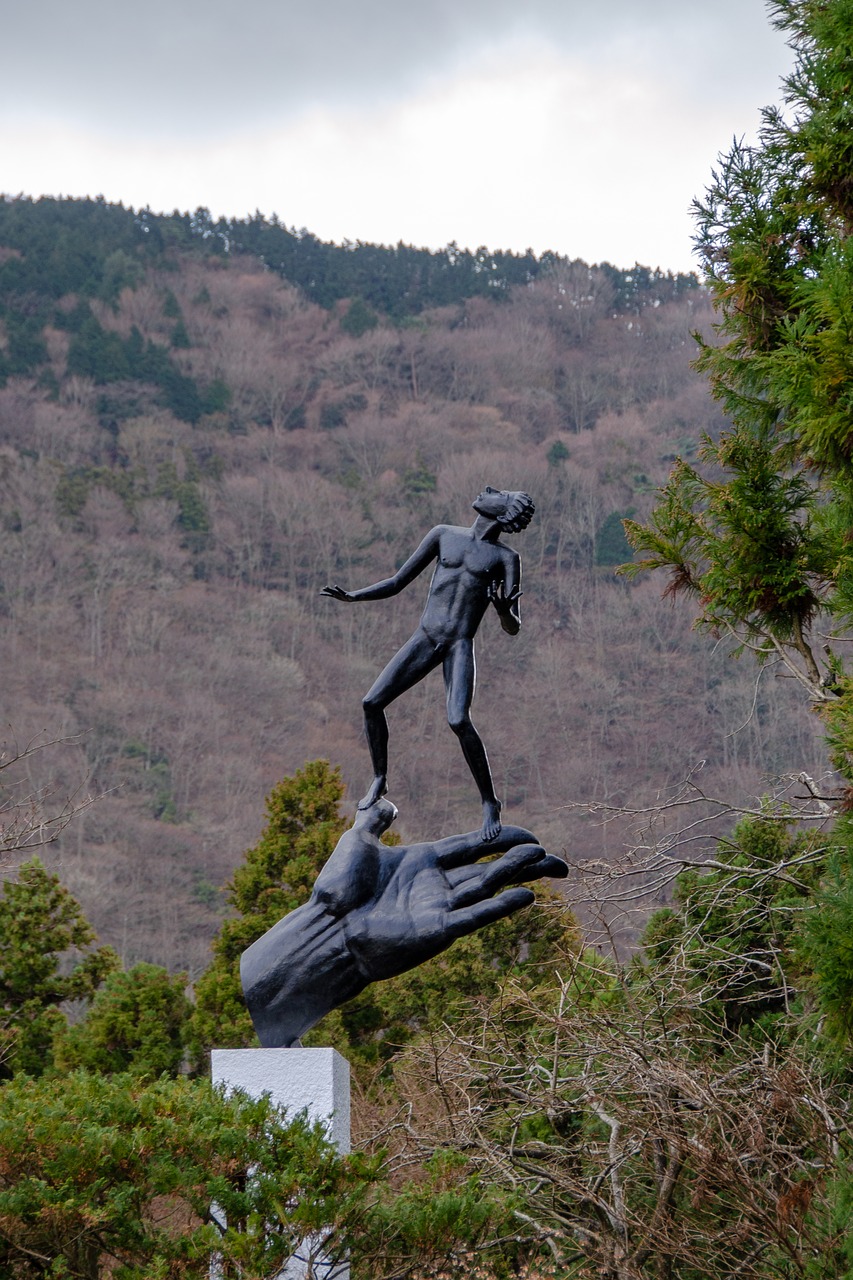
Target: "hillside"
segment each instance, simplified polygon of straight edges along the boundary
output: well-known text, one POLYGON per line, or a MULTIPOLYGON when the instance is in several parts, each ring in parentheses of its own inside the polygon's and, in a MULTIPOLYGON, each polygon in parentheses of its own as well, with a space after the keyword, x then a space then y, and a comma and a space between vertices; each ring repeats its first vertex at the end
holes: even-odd
MULTIPOLYGON (((158 219, 100 202, 0 201, 0 631, 7 660, 0 713, 19 743, 42 731, 79 740, 30 759, 29 786, 87 787, 101 795, 49 852, 101 935, 129 964, 143 958, 198 973, 224 904, 218 890, 263 824, 263 797, 280 777, 319 755, 340 764, 355 796, 369 777, 359 699, 419 617, 426 581, 381 604, 343 607, 318 595, 327 580, 354 587, 387 575, 435 521, 468 522, 471 500, 484 483, 529 490, 538 505, 534 523, 514 540, 524 560, 523 631, 513 641, 489 618, 481 634, 475 719, 488 748, 507 819, 533 827, 548 846, 576 860, 612 856, 625 830, 565 808, 574 801, 645 806, 703 762, 703 789, 739 800, 762 791, 766 775, 822 768, 820 732, 787 682, 729 661, 727 645, 690 631, 689 611, 661 601, 662 582, 626 583, 613 568, 628 556, 620 517, 645 512, 677 453, 689 456, 722 424, 701 380, 690 370, 691 330, 710 328, 709 304, 694 279, 551 259, 326 245, 263 220, 225 226, 191 218, 158 219)), ((478 826, 477 797, 445 720, 438 675, 391 708, 391 789, 404 839, 478 826)))

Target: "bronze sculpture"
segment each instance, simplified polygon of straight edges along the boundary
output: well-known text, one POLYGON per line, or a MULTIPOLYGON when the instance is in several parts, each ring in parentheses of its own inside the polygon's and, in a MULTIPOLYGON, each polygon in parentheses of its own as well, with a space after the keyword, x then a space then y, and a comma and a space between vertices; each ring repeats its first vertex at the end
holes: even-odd
POLYGON ((536 508, 527 493, 499 491, 487 486, 472 503, 478 517, 470 528, 439 524, 428 533, 418 548, 393 576, 352 593, 336 585, 323 588, 323 594, 348 603, 384 599, 400 592, 433 561, 437 561, 422 618, 416 632, 382 671, 363 701, 365 729, 374 771, 373 783, 358 808, 368 808, 387 791, 388 735, 385 707, 440 665, 443 669, 449 725, 459 739, 465 759, 477 785, 483 808, 482 841, 490 841, 501 829, 501 805, 495 793, 487 755, 469 714, 475 686, 474 636, 490 603, 495 607, 505 632, 516 635, 520 627, 519 603, 521 574, 520 558, 514 550, 498 540, 501 533, 525 529, 536 508))
POLYGON ((243 953, 241 964, 243 990, 255 1029, 264 1048, 298 1046, 300 1037, 332 1009, 359 994, 369 983, 398 975, 447 949, 455 939, 529 905, 535 897, 530 889, 513 886, 542 877, 565 877, 567 863, 546 853, 527 829, 508 826, 484 846, 479 831, 409 846, 384 846, 379 839, 398 813, 391 803, 381 798, 357 813, 354 826, 344 833, 316 881, 309 901, 283 918, 243 953), (483 855, 501 855, 486 863, 477 863, 483 855))
POLYGON ((404 973, 449 947, 454 940, 529 905, 535 897, 523 882, 568 874, 565 861, 547 854, 528 829, 502 826, 486 751, 469 715, 475 684, 474 636, 490 604, 495 607, 504 630, 515 635, 520 628, 520 558, 499 539, 501 532, 525 529, 535 510, 528 494, 484 488, 473 504, 478 516, 470 528, 441 524, 430 531, 412 555, 393 576, 354 592, 327 585, 322 594, 347 602, 384 599, 402 590, 432 562, 437 560, 419 628, 379 675, 363 702, 366 733, 374 771, 373 783, 358 806, 354 825, 344 834, 318 876, 308 902, 289 913, 244 952, 241 961, 242 991, 263 1047, 291 1047, 327 1013, 360 993, 370 983, 404 973), (443 669, 448 717, 479 790, 483 808, 483 825, 478 831, 408 846, 385 846, 379 841, 398 813, 386 798, 389 738, 384 708, 441 664, 443 669))

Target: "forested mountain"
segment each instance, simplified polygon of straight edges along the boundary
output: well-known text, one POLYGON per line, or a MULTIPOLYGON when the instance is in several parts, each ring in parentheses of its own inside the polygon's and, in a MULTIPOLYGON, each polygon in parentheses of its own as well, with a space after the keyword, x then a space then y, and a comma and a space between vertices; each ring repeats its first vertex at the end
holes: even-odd
MULTIPOLYGON (((327 245, 263 219, 214 224, 206 214, 160 219, 95 202, 4 201, 0 242, 0 618, 8 740, 0 762, 0 846, 6 860, 0 905, 0 1274, 22 1280, 211 1275, 277 1276, 299 1241, 351 1266, 355 1280, 709 1280, 853 1280, 853 1189, 850 1128, 853 1031, 853 681, 848 653, 853 619, 853 364, 853 201, 849 150, 853 15, 849 0, 770 0, 772 19, 790 38, 794 68, 751 145, 735 141, 695 209, 706 283, 551 258, 327 245), (319 596, 325 581, 354 587, 389 574, 433 522, 470 518, 470 499, 487 482, 532 492, 538 514, 516 541, 526 564, 520 636, 484 622, 477 715, 509 819, 530 826, 570 863, 565 896, 541 890, 528 908, 462 939, 412 972, 372 985, 308 1033, 344 1052, 354 1067, 354 1155, 342 1158, 299 1120, 209 1088, 207 1050, 256 1043, 237 980, 240 952, 306 896, 368 780, 359 698, 416 621, 426 585, 362 606, 319 596), (692 370, 693 330, 714 400, 692 370)), ((391 708, 391 790, 404 840, 479 826, 479 805, 432 678, 391 708)))
MULTIPOLYGON (((141 267, 174 263, 175 254, 182 251, 222 260, 236 253, 251 254, 298 288, 310 300, 328 308, 345 298, 357 298, 398 321, 427 308, 457 303, 476 296, 507 297, 513 286, 528 284, 549 271, 561 260, 556 256, 460 249, 455 243, 435 252, 402 244, 392 247, 357 242, 340 245, 321 241, 306 230, 287 229, 277 218, 214 219, 203 207, 191 214, 158 215, 96 200, 0 199, 0 243, 16 263, 2 274, 0 293, 6 322, 34 317, 33 301, 38 297, 43 321, 52 301, 72 291, 113 301, 122 287, 136 281, 141 267)), ((627 271, 604 263, 600 269, 611 288, 614 310, 636 310, 651 301, 674 298, 699 286, 695 274, 673 274, 638 266, 627 271)), ((31 369, 34 356, 16 348, 7 353, 17 373, 31 369)))
MULTIPOLYGON (((625 842, 627 819, 604 824, 572 803, 643 807, 700 767, 703 789, 741 799, 761 793, 768 776, 824 767, 819 729, 786 681, 728 661, 728 646, 691 631, 689 611, 660 599, 661 584, 617 578, 614 567, 630 556, 621 518, 645 516, 676 455, 695 456, 702 432, 718 435, 721 419, 702 381, 690 368, 693 329, 710 331, 710 303, 694 278, 526 255, 328 245, 263 218, 214 223, 205 212, 165 218, 96 201, 0 201, 0 632, 6 657, 1 716, 20 745, 42 731, 76 743, 28 758, 28 788, 51 784, 59 797, 78 786, 98 794, 50 853, 102 938, 129 963, 147 959, 199 973, 225 906, 219 889, 263 824, 263 797, 280 778, 319 756, 341 766, 353 800, 369 778, 359 699, 419 617, 427 581, 384 603, 346 607, 318 595, 327 580, 355 587, 384 576, 403 560, 433 522, 468 523, 472 499, 484 483, 529 490, 538 505, 533 525, 513 539, 524 560, 523 632, 512 640, 490 619, 481 634, 475 719, 488 747, 507 820, 524 823, 573 861, 614 856, 625 842)), ((445 717, 439 676, 391 708, 391 791, 405 839, 478 826, 476 795, 445 717)))

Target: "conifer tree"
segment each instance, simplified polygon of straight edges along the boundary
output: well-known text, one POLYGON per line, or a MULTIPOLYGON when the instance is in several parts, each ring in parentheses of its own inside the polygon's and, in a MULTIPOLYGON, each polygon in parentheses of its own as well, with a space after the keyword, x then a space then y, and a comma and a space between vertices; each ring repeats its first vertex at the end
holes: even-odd
MULTIPOLYGON (((667 593, 689 592, 699 603, 699 622, 796 678, 825 718, 830 757, 843 783, 836 808, 847 811, 853 798, 853 679, 845 634, 853 621, 853 227, 853 154, 850 87, 853 82, 853 7, 848 0, 770 0, 773 21, 787 34, 797 62, 784 82, 784 106, 765 108, 757 144, 736 143, 721 161, 703 201, 697 201, 698 249, 719 315, 717 343, 703 343, 696 365, 708 378, 730 421, 720 440, 705 440, 703 469, 679 461, 648 524, 625 522, 638 559, 627 572, 663 567, 671 572, 667 593)), ((847 819, 835 828, 832 870, 805 932, 807 954, 832 1025, 850 1044, 853 979, 847 942, 853 915, 853 844, 847 819)))
POLYGON ((703 344, 696 368, 706 373, 731 422, 719 441, 706 440, 702 470, 680 460, 648 525, 628 522, 629 537, 642 558, 629 571, 662 566, 671 570, 669 592, 689 592, 700 602, 700 621, 754 651, 761 662, 780 662, 830 714, 836 765, 853 781, 853 719, 843 663, 831 643, 824 649, 814 631, 819 613, 827 626, 847 626, 853 614, 853 552, 848 535, 853 509, 853 359, 849 328, 853 307, 853 186, 850 176, 849 88, 853 71, 853 11, 846 0, 771 0, 775 24, 788 33, 798 61, 784 83, 784 108, 766 108, 757 145, 736 144, 722 159, 704 199, 696 202, 697 246, 718 312, 718 344, 703 344))
POLYGON ((136 1076, 76 1072, 34 1080, 20 1075, 0 1089, 0 1274, 20 1280, 100 1280, 107 1275, 132 1280, 160 1277, 208 1280, 212 1257, 219 1256, 220 1275, 275 1276, 303 1242, 322 1239, 325 1256, 340 1257, 364 1218, 379 1162, 359 1156, 340 1157, 319 1126, 285 1118, 267 1098, 225 1097, 204 1081, 162 1079, 145 1083, 136 1076))
POLYGON ((240 987, 239 966, 241 953, 285 914, 308 900, 315 878, 345 828, 338 807, 345 790, 338 771, 323 761, 314 761, 280 783, 266 800, 267 824, 258 843, 248 851, 242 865, 235 872, 228 889, 228 899, 237 914, 225 921, 213 945, 213 961, 195 986, 196 1007, 193 1019, 193 1040, 196 1054, 209 1047, 240 1047, 257 1043, 240 987))
POLYGON ((81 1067, 94 1072, 111 1073, 130 1072, 155 1079, 163 1073, 176 1075, 182 1066, 188 1018, 192 1009, 185 993, 186 974, 170 975, 167 970, 157 965, 141 963, 128 970, 111 973, 94 998, 85 1018, 57 1040, 55 1048, 56 1065, 65 1070, 81 1067))
POLYGON ((54 1037, 65 1028, 65 1016, 59 1007, 64 1001, 91 998, 106 976, 119 965, 118 957, 110 947, 94 947, 95 934, 72 895, 37 858, 21 866, 17 880, 6 880, 0 900, 0 938, 4 939, 0 957, 0 1080, 18 1071, 37 1076, 52 1065, 54 1037))

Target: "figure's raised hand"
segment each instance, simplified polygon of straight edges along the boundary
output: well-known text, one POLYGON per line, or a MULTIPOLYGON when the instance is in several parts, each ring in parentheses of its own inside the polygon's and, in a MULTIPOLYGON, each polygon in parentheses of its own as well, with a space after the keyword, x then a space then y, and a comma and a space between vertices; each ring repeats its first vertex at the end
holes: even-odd
POLYGON ((320 592, 321 595, 345 602, 353 602, 353 598, 352 594, 334 583, 334 585, 325 585, 320 592))
POLYGON ((517 587, 509 593, 506 592, 505 583, 501 580, 493 580, 489 585, 488 593, 490 602, 501 612, 509 612, 524 593, 517 587))

